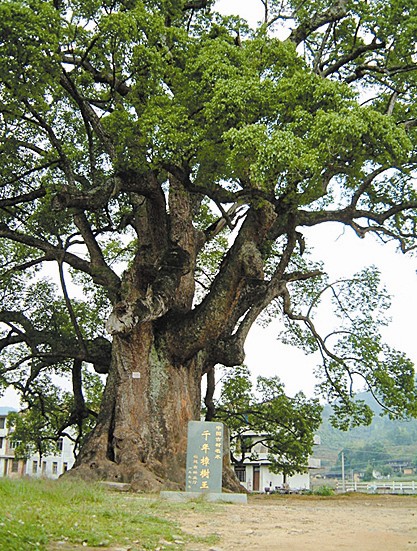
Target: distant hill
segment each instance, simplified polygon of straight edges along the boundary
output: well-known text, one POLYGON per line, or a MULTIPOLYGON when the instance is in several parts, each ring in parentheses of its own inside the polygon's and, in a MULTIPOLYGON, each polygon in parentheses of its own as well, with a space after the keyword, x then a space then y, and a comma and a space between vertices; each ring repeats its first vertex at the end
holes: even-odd
MULTIPOLYGON (((387 455, 392 460, 417 461, 417 419, 403 421, 391 420, 385 415, 381 416, 382 410, 370 393, 360 393, 357 398, 363 400, 374 410, 375 415, 371 424, 365 427, 360 427, 344 432, 332 427, 329 419, 332 414, 332 406, 325 406, 323 413, 323 422, 318 432, 321 440, 321 444, 314 454, 321 458, 323 467, 331 467, 337 464, 341 450, 356 452, 362 449, 377 447, 380 451, 380 463, 386 462, 387 455)), ((372 462, 378 463, 378 456, 374 454, 371 459, 364 451, 362 463, 365 468, 372 458, 372 462)))

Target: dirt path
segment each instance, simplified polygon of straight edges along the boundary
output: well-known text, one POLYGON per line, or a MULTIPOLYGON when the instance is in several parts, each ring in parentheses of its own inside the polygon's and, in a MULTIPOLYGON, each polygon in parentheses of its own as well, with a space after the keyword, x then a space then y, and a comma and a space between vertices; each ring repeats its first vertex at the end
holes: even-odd
POLYGON ((243 549, 269 551, 281 550, 290 551, 334 551, 338 550, 361 551, 417 551, 417 497, 385 496, 352 496, 330 498, 292 497, 275 498, 271 497, 250 497, 248 505, 220 505, 218 510, 204 515, 191 511, 184 512, 179 521, 184 531, 193 535, 208 536, 216 533, 219 537, 218 542, 212 546, 193 543, 186 547, 187 551, 204 551, 213 550, 230 551, 243 549))

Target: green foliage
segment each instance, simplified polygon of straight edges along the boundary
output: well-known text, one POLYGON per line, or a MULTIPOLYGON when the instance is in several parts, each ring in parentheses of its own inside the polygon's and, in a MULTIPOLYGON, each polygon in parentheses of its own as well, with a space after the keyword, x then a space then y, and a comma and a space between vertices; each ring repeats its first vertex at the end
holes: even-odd
POLYGON ((372 465, 368 465, 366 469, 362 478, 363 481, 366 482, 372 481, 374 478, 373 474, 374 470, 373 466, 372 465))
POLYGON ((0 60, 2 67, 3 82, 7 84, 6 89, 2 91, 8 101, 13 100, 16 104, 20 101, 29 97, 40 106, 45 106, 45 94, 52 84, 59 71, 59 52, 60 29, 59 17, 51 3, 38 0, 31 0, 27 2, 17 2, 13 0, 5 0, 0 7, 0 19, 2 23, 0 29, 0 60), (23 88, 27 89, 23 96, 23 88))
POLYGON ((94 412, 98 413, 103 394, 104 388, 103 380, 97 374, 85 369, 82 373, 82 377, 84 389, 84 394, 87 407, 94 412))
POLYGON ((390 478, 391 476, 394 472, 393 468, 389 465, 384 465, 380 470, 382 476, 385 477, 390 478))
POLYGON ((9 413, 7 420, 8 426, 12 433, 10 440, 16 443, 15 454, 15 458, 27 460, 31 455, 37 454, 41 457, 48 455, 52 455, 56 450, 56 435, 54 431, 54 427, 50 424, 48 417, 41 415, 39 410, 33 408, 20 413, 9 413))
POLYGON ((238 366, 226 374, 222 382, 221 396, 217 408, 216 417, 226 423, 231 432, 232 450, 232 458, 234 462, 243 463, 246 458, 256 457, 259 445, 264 446, 273 472, 289 475, 304 471, 308 462, 308 456, 312 453, 314 435, 320 424, 322 408, 316 399, 307 399, 301 392, 291 398, 285 395, 283 385, 277 377, 257 377, 256 394, 254 394, 249 370, 244 366, 238 366))
POLYGON ((316 495, 324 497, 327 497, 331 496, 335 494, 334 489, 328 486, 327 486, 324 485, 319 487, 314 490, 313 494, 316 495))
POLYGON ((230 418, 227 423, 229 429, 233 432, 237 431, 245 426, 250 407, 253 401, 253 386, 250 377, 250 373, 247 367, 243 366, 237 366, 233 370, 226 373, 222 380, 221 397, 218 406, 218 415, 223 416, 223 409, 231 413, 230 418))

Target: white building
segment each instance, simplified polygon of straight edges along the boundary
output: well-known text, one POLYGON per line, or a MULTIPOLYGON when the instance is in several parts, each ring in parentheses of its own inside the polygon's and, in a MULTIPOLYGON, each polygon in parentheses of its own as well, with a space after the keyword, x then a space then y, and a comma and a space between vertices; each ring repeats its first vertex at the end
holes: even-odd
POLYGON ((41 460, 38 454, 33 455, 26 460, 19 460, 15 458, 14 450, 17 445, 9 439, 10 433, 7 427, 7 415, 11 412, 15 412, 15 409, 6 407, 0 407, 0 477, 5 477, 18 478, 24 476, 38 477, 57 478, 67 470, 71 468, 75 460, 73 453, 74 446, 72 442, 68 437, 60 438, 57 443, 57 450, 54 455, 43 456, 41 460))
MULTIPOLYGON (((251 449, 251 453, 256 456, 256 459, 245 458, 243 464, 236 464, 234 467, 236 474, 241 484, 250 492, 266 492, 284 489, 284 476, 282 473, 276 474, 270 471, 271 462, 268 458, 268 448, 259 441, 251 449)), ((291 491, 300 490, 310 490, 310 474, 311 470, 321 468, 320 459, 310 457, 308 462, 307 471, 288 476, 285 483, 285 488, 291 491)), ((248 432, 244 435, 253 441, 260 440, 260 436, 248 432)), ((315 435, 314 440, 315 445, 320 445, 320 437, 315 435)))

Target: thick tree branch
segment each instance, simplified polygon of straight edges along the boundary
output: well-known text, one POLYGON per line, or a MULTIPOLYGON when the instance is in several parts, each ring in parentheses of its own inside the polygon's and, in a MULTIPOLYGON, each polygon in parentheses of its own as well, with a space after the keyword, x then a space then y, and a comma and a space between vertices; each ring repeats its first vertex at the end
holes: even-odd
POLYGON ((105 261, 103 253, 97 242, 95 238, 92 230, 87 218, 83 211, 74 214, 74 222, 77 227, 80 231, 84 242, 87 248, 89 253, 92 266, 97 268, 101 268, 104 270, 110 269, 105 261))
POLYGON ((165 164, 164 167, 167 171, 180 181, 189 192, 201 195, 205 195, 211 199, 216 203, 226 204, 235 203, 239 197, 239 192, 236 192, 225 189, 221 185, 211 186, 195 185, 191 180, 190 176, 191 172, 189 168, 180 167, 173 164, 165 164))
POLYGON ((205 419, 207 421, 213 421, 216 411, 216 409, 213 398, 214 398, 215 386, 215 368, 213 367, 208 370, 206 377, 207 377, 207 387, 204 402, 207 409, 205 419))
POLYGON ((12 142, 13 143, 15 144, 16 148, 21 148, 29 150, 33 152, 42 157, 46 157, 48 154, 48 152, 41 148, 37 145, 26 141, 20 140, 13 138, 9 138, 12 142))
POLYGON ((82 382, 82 362, 78 360, 74 360, 72 370, 72 387, 74 399, 74 405, 73 410, 70 416, 69 423, 71 424, 76 423, 81 430, 83 420, 88 417, 89 413, 86 407, 85 401, 83 393, 82 382))
POLYGON ((59 82, 72 98, 78 106, 83 117, 84 121, 88 122, 94 130, 97 136, 111 159, 115 160, 115 153, 114 146, 109 135, 105 131, 101 123, 99 118, 91 106, 79 93, 75 85, 67 72, 63 69, 63 73, 59 82))
POLYGON ((257 210, 250 210, 245 218, 236 240, 224 259, 221 270, 213 282, 210 292, 205 298, 202 303, 181 320, 176 329, 175 333, 168 340, 174 354, 181 358, 190 357, 210 343, 216 342, 222 335, 226 325, 235 318, 236 313, 241 307, 241 301, 250 286, 263 280, 263 262, 259 247, 264 241, 276 217, 276 213, 271 205, 267 203, 257 210))
MULTIPOLYGON (((281 260, 271 280, 255 279, 246 282, 242 287, 239 296, 239 302, 229 312, 221 327, 220 333, 208 350, 207 361, 209 365, 213 366, 217 363, 230 366, 237 365, 244 361, 244 344, 248 333, 253 324, 262 312, 273 300, 281 295, 286 283, 290 281, 302 280, 322 275, 320 271, 304 272, 294 272, 285 274, 294 248, 300 240, 299 232, 292 231, 286 249, 282 255, 281 260)), ((213 317, 210 315, 209 319, 213 326, 213 317)), ((239 274, 238 268, 235 273, 239 274)))
POLYGON ((65 339, 51 328, 36 329, 31 322, 22 312, 2 310, 0 314, 0 322, 11 328, 8 335, 0 340, 0 351, 23 343, 30 349, 31 353, 24 361, 36 358, 45 365, 50 365, 61 362, 66 359, 80 360, 92 364, 98 373, 107 373, 110 365, 111 355, 111 343, 103 337, 97 337, 93 339, 82 338, 82 346, 78 339, 65 339))
POLYGON ((291 32, 289 39, 297 45, 303 41, 312 33, 324 25, 338 21, 344 18, 348 12, 348 5, 347 0, 337 0, 337 2, 325 12, 313 14, 307 19, 301 22, 298 27, 291 32))
POLYGON ((52 201, 52 207, 57 211, 69 208, 73 208, 90 211, 96 211, 103 208, 107 205, 110 198, 117 184, 115 181, 109 178, 105 183, 90 190, 86 191, 82 191, 72 186, 66 186, 62 185, 59 191, 55 195, 52 201))
POLYGON ((379 75, 387 77, 393 77, 393 76, 405 73, 412 72, 417 70, 417 64, 409 64, 402 66, 395 66, 391 67, 387 66, 381 66, 377 64, 369 63, 365 63, 356 67, 354 72, 345 79, 345 83, 352 83, 362 78, 367 75, 379 75))
MULTIPOLYGON (((417 211, 417 201, 407 201, 396 205, 389 206, 383 211, 378 213, 374 211, 354 208, 351 206, 338 210, 315 212, 299 211, 298 216, 298 221, 299 225, 312 226, 325 222, 338 222, 353 227, 360 237, 363 237, 363 231, 367 232, 372 231, 380 232, 385 230, 392 231, 384 227, 384 223, 398 215, 407 211, 417 211), (363 219, 379 224, 377 226, 371 226, 362 229, 354 220, 363 219)), ((397 234, 397 238, 401 238, 401 234, 397 234)))
MULTIPOLYGON (((41 187, 40 188, 27 193, 23 194, 13 197, 8 197, 4 199, 0 199, 0 208, 4 208, 8 207, 15 206, 25 203, 30 203, 45 196, 47 191, 41 187)), ((47 167, 37 167, 36 171, 47 167)), ((16 182, 21 180, 20 176, 16 178, 16 182)), ((32 174, 33 170, 30 171, 32 174)))
POLYGON ((204 230, 205 238, 206 242, 211 240, 221 233, 221 232, 225 227, 229 227, 229 229, 233 230, 235 226, 235 222, 234 221, 239 214, 239 211, 244 208, 236 201, 226 212, 223 208, 219 202, 218 204, 219 210, 221 210, 222 215, 219 219, 204 230))
POLYGON ((108 84, 110 88, 125 98, 130 92, 132 87, 128 86, 123 80, 116 79, 113 74, 107 73, 97 70, 87 58, 88 51, 83 57, 71 54, 64 54, 62 58, 62 62, 68 65, 72 65, 76 67, 81 67, 93 76, 95 83, 108 84))
POLYGON ((49 259, 45 255, 26 262, 13 265, 11 259, 7 266, 12 266, 3 272, 4 275, 7 275, 11 273, 22 272, 31 268, 42 264, 49 259))
POLYGON ((373 171, 364 179, 362 183, 353 194, 351 202, 351 207, 356 209, 358 202, 363 195, 369 188, 377 177, 381 174, 390 169, 389 167, 382 166, 377 169, 373 171))
POLYGON ((408 131, 416 127, 417 127, 417 119, 408 119, 410 120, 402 121, 398 124, 402 124, 406 130, 407 131, 408 131))
POLYGON ((120 278, 109 268, 103 269, 103 265, 98 268, 90 262, 86 261, 75 255, 36 237, 27 235, 20 232, 11 230, 6 224, 0 224, 0 238, 6 238, 14 242, 21 243, 30 247, 44 252, 46 260, 50 260, 60 261, 62 260, 74 268, 90 275, 95 283, 105 288, 109 294, 109 296, 114 298, 118 296, 120 285, 120 278))
MULTIPOLYGON (((235 322, 230 329, 233 335, 230 339, 233 343, 234 347, 239 347, 242 354, 245 341, 251 328, 262 312, 274 299, 281 295, 285 288, 284 273, 290 260, 297 241, 296 236, 296 232, 290 232, 286 246, 275 271, 270 281, 264 283, 264 289, 257 301, 252 296, 248 303, 248 307, 246 312, 244 312, 244 317, 240 322, 237 330, 234 331, 237 320, 232 320, 235 322)), ((230 365, 219 358, 218 362, 224 365, 230 365)), ((243 358, 239 361, 234 363, 243 363, 243 358)))

